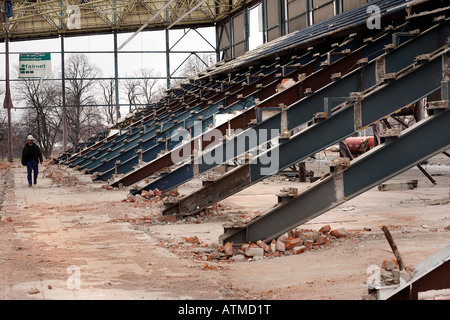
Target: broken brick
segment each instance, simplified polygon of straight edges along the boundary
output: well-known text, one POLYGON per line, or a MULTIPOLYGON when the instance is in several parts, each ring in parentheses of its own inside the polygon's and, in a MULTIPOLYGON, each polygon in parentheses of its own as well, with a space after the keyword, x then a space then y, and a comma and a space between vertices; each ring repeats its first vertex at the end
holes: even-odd
POLYGON ((300 234, 300 239, 305 240, 310 240, 314 241, 316 237, 316 234, 313 232, 304 232, 300 234))
POLYGON ((319 229, 319 232, 325 234, 331 231, 331 227, 328 225, 327 225, 323 226, 323 227, 319 229))
POLYGON ((245 243, 241 245, 241 250, 245 252, 245 250, 251 245, 249 243, 245 243))
POLYGON ((294 247, 292 251, 293 251, 294 254, 299 254, 307 250, 308 249, 304 246, 297 246, 295 247, 294 247))
POLYGON ((276 250, 279 251, 284 252, 286 250, 285 245, 285 243, 279 240, 277 240, 276 243, 276 250))
POLYGON ((232 256, 233 254, 233 247, 232 243, 228 242, 224 245, 223 250, 224 248, 223 252, 228 256, 232 256))
POLYGON ((382 263, 382 269, 384 269, 390 271, 398 267, 398 264, 396 260, 392 259, 384 259, 382 263))
POLYGON ((266 244, 266 243, 261 240, 257 241, 256 244, 260 247, 266 252, 270 252, 270 246, 266 244))
POLYGON ((194 237, 186 237, 185 240, 186 242, 196 244, 200 244, 200 241, 198 237, 196 236, 192 236, 194 237))
POLYGON ((346 229, 342 228, 338 229, 336 229, 331 231, 330 233, 337 238, 339 238, 347 235, 348 233, 346 229))
POLYGON ((245 252, 246 256, 253 257, 257 256, 261 257, 264 256, 264 251, 261 247, 257 246, 249 246, 246 250, 245 252))
POLYGON ((276 247, 276 241, 274 240, 273 239, 270 245, 271 251, 274 252, 277 250, 276 247))
POLYGON ((323 244, 328 243, 328 237, 325 235, 320 235, 320 236, 316 238, 315 243, 319 244, 323 244))
POLYGON ((305 239, 303 245, 308 249, 306 250, 311 250, 313 245, 313 241, 311 240, 305 239))
POLYGON ((289 236, 286 232, 286 234, 284 234, 277 239, 277 241, 282 241, 280 242, 286 243, 290 240, 289 236))
POLYGON ((290 240, 285 244, 285 248, 288 249, 292 248, 299 244, 301 244, 302 240, 299 238, 294 238, 290 240))

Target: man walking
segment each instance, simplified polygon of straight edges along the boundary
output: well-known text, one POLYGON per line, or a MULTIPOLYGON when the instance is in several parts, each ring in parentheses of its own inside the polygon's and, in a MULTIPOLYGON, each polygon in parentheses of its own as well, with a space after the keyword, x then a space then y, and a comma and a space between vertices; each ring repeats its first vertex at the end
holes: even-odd
POLYGON ((23 149, 21 162, 23 166, 27 166, 27 177, 30 188, 32 186, 32 182, 37 183, 38 171, 38 162, 43 163, 43 159, 41 151, 38 145, 34 143, 34 138, 30 134, 27 138, 27 142, 23 149), (33 181, 32 178, 32 171, 33 173, 33 181))

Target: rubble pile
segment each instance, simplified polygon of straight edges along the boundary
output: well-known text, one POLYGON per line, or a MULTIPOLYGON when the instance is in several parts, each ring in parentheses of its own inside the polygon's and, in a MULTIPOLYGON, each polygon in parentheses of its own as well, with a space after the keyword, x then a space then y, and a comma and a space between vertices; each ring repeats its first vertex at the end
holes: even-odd
POLYGON ((268 244, 260 240, 255 243, 246 243, 236 247, 230 241, 221 246, 215 243, 209 244, 202 241, 196 236, 182 238, 169 241, 161 241, 159 246, 169 249, 174 253, 187 258, 204 261, 213 261, 218 260, 226 262, 237 261, 251 261, 261 259, 300 254, 308 250, 317 249, 327 246, 334 239, 344 237, 349 234, 346 229, 342 228, 331 231, 330 225, 325 225, 318 232, 310 229, 293 229, 289 232, 284 234, 277 239, 268 244))
POLYGON ((224 253, 225 255, 233 260, 241 261, 249 259, 254 259, 286 255, 296 255, 312 249, 318 249, 328 245, 332 239, 344 237, 348 235, 348 231, 343 228, 332 230, 329 225, 325 225, 317 231, 310 229, 293 229, 277 238, 273 240, 268 244, 260 240, 254 243, 246 243, 237 248, 234 247, 232 243, 229 242, 224 245, 219 247, 218 250, 224 253))
POLYGON ((52 167, 47 166, 44 171, 44 177, 47 178, 51 179, 53 184, 55 184, 58 186, 64 186, 73 187, 79 184, 79 179, 76 177, 67 172, 51 169, 52 167))
POLYGON ((404 270, 400 270, 397 260, 393 259, 387 259, 382 262, 380 273, 380 286, 386 286, 400 284, 400 280, 402 279, 406 282, 409 282, 413 276, 417 272, 414 268, 407 265, 404 270))

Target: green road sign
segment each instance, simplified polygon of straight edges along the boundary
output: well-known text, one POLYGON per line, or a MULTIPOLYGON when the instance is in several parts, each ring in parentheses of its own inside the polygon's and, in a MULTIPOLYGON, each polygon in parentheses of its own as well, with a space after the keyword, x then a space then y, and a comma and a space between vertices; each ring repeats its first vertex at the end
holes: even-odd
POLYGON ((19 59, 19 78, 41 78, 52 74, 51 65, 51 53, 23 53, 25 54, 20 54, 19 59))

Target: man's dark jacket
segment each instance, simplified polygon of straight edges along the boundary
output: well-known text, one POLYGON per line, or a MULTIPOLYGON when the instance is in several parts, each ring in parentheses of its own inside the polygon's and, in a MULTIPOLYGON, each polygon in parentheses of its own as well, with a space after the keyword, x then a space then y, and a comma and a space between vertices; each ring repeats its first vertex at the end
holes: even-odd
POLYGON ((33 160, 34 160, 38 163, 39 161, 43 161, 43 159, 41 151, 39 147, 34 143, 30 146, 27 142, 23 149, 21 162, 23 166, 26 166, 28 161, 33 160))

